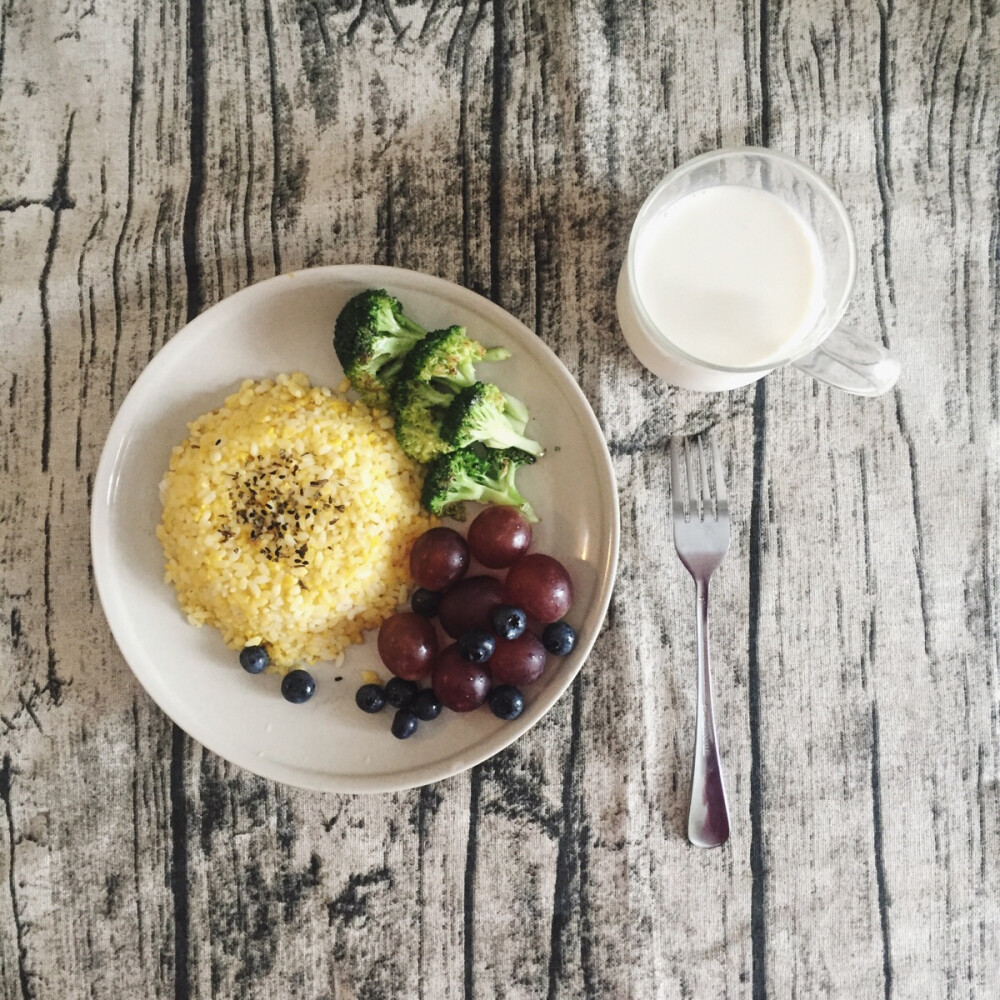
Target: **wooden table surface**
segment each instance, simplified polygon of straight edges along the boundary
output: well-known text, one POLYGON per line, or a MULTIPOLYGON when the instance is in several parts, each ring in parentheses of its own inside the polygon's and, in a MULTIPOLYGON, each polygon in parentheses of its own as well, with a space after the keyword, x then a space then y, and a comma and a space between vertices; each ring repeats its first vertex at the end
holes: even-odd
POLYGON ((997 624, 1000 409, 1000 14, 994 0, 614 3, 327 0, 107 4, 2 0, 0 19, 0 396, 4 401, 0 561, 0 997, 7 1000, 143 997, 460 998, 992 998, 1000 995, 1000 629, 997 624), (377 797, 312 794, 261 780, 200 748, 153 705, 116 650, 94 589, 87 523, 96 464, 112 418, 142 368, 185 322, 222 297, 274 273, 337 262, 384 262, 432 273, 481 291, 536 331, 574 374, 604 427, 621 490, 621 567, 607 624, 579 678, 543 722, 495 759, 433 787, 377 797), (851 398, 787 369, 731 394, 699 395, 666 387, 631 358, 616 324, 613 290, 632 219, 647 190, 671 167, 702 151, 746 143, 794 153, 831 179, 856 225, 861 266, 847 318, 897 353, 904 370, 897 389, 876 401, 851 398), (676 560, 665 515, 668 437, 709 426, 730 453, 735 537, 715 591, 716 689, 735 832, 723 851, 698 852, 684 840, 694 709, 691 585, 676 560))

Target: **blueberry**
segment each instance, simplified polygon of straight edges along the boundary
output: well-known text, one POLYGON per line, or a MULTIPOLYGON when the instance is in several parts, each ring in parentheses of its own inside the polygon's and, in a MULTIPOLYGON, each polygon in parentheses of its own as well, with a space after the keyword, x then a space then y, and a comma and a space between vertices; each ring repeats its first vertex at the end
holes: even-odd
POLYGON ((460 635, 457 641, 458 652, 466 660, 478 664, 486 663, 494 653, 496 646, 496 640, 491 634, 478 630, 471 630, 460 635))
POLYGON ((365 684, 358 689, 355 698, 357 706, 363 711, 370 714, 376 713, 382 710, 386 702, 385 690, 379 684, 365 684))
POLYGON ((291 703, 298 704, 306 702, 313 696, 316 686, 314 678, 307 670, 297 669, 291 671, 283 677, 281 684, 281 692, 284 698, 291 703))
POLYGON ((492 614, 492 621, 494 630, 499 637, 506 640, 512 640, 521 636, 526 629, 526 615, 522 609, 507 605, 502 605, 495 608, 492 614))
POLYGON ((543 645, 549 652, 559 656, 565 656, 573 650, 576 642, 576 632, 566 621, 557 621, 546 626, 541 636, 543 645))
POLYGON ((488 697, 488 703, 495 716, 508 721, 515 719, 522 714, 525 706, 524 697, 520 690, 511 685, 499 685, 490 691, 488 697))
POLYGON ((264 671, 271 661, 265 647, 259 645, 245 646, 240 652, 239 659, 241 666, 249 673, 254 674, 258 674, 264 671))
POLYGON ((399 709, 408 708, 418 692, 418 685, 413 681, 394 677, 386 684, 385 691, 386 699, 391 706, 399 709))
POLYGON ((431 688, 427 688, 418 693, 411 704, 410 709, 417 718, 423 721, 430 721, 438 717, 442 709, 441 701, 431 688))
POLYGON ((411 598, 411 607, 414 612, 424 617, 433 617, 438 614, 441 602, 442 595, 440 591, 435 591, 424 588, 417 588, 411 598))
POLYGON ((418 726, 418 718, 413 712, 403 709, 395 713, 391 726, 392 735, 401 740, 406 739, 413 735, 416 731, 418 726))

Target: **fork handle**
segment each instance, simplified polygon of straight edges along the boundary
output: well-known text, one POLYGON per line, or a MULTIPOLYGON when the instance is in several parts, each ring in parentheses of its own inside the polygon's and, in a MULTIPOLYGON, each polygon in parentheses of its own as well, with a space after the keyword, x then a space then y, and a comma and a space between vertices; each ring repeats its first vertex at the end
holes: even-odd
POLYGON ((730 828, 728 808, 719 755, 714 717, 709 650, 708 607, 708 580, 696 580, 696 599, 697 605, 696 628, 698 657, 696 734, 688 828, 688 838, 694 846, 705 848, 721 846, 729 838, 730 828))

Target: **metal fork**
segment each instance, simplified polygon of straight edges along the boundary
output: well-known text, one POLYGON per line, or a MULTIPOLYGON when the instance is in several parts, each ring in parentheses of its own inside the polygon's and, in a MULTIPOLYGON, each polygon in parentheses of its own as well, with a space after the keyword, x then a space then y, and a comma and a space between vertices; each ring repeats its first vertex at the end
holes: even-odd
POLYGON ((714 716, 709 651, 708 611, 708 582, 728 550, 730 539, 730 523, 723 468, 715 440, 710 441, 711 463, 715 485, 714 494, 710 485, 703 439, 671 439, 671 484, 675 547, 682 563, 694 579, 696 587, 698 665, 696 735, 687 837, 694 846, 705 848, 721 846, 729 838, 730 828, 728 808, 720 761, 714 716), (686 495, 682 481, 682 465, 686 475, 686 495))

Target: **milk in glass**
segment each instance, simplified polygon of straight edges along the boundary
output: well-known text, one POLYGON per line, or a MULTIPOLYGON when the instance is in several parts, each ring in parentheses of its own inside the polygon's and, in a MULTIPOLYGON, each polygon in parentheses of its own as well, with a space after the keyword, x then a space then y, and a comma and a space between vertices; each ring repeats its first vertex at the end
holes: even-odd
POLYGON ((635 247, 635 275, 638 297, 653 324, 669 342, 694 359, 724 367, 755 367, 785 359, 797 340, 807 337, 823 310, 823 266, 821 252, 813 233, 796 212, 776 196, 759 189, 734 185, 718 185, 682 196, 647 221, 635 247))

